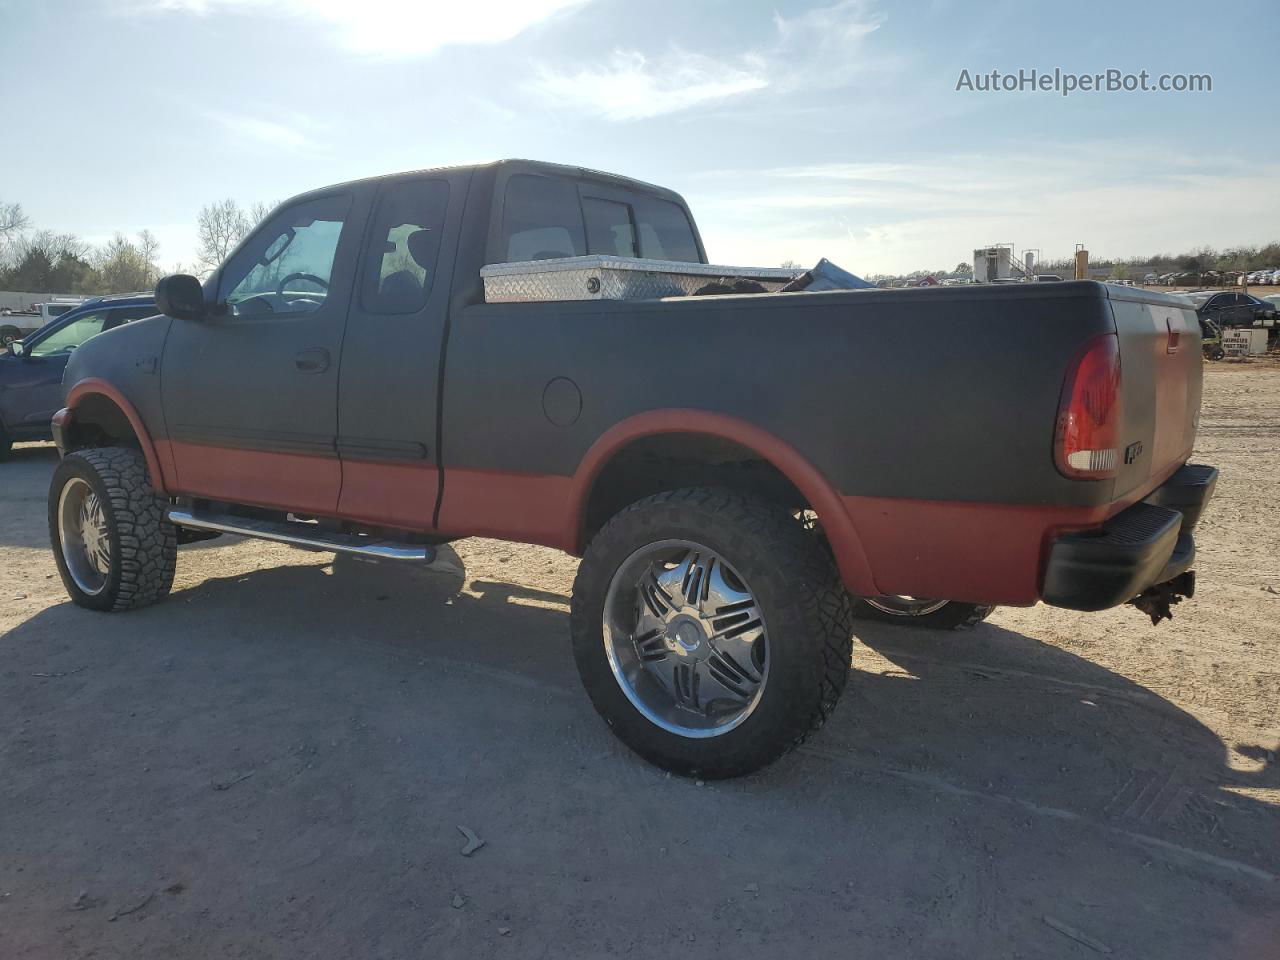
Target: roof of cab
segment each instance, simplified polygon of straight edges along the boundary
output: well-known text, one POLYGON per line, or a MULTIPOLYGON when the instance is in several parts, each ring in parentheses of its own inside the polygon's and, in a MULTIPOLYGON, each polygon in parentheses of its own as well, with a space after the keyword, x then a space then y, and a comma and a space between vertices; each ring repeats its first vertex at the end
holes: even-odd
POLYGON ((340 188, 378 181, 460 171, 499 170, 506 167, 513 168, 512 172, 524 172, 596 180, 643 191, 673 199, 683 204, 683 198, 675 191, 669 188, 621 175, 579 166, 516 158, 509 158, 480 164, 442 166, 389 173, 328 185, 303 192, 292 197, 287 202, 291 202, 313 196, 319 196, 340 188))

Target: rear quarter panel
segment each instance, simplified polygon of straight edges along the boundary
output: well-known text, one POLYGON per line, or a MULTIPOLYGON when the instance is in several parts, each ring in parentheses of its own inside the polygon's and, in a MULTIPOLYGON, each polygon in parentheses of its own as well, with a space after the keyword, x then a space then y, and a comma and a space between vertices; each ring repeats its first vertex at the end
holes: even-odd
MULTIPOLYGON (((878 583, 857 586, 901 593, 926 568, 935 572, 915 586, 936 585, 940 566, 921 559, 931 551, 930 533, 922 527, 897 533, 896 516, 946 520, 938 505, 972 505, 955 530, 992 536, 966 545, 976 564, 999 541, 1001 516, 1017 537, 1016 560, 996 558, 988 574, 943 597, 982 599, 1018 563, 1020 583, 999 600, 1033 601, 1044 524, 1037 507, 1065 508, 1063 523, 1085 524, 1111 501, 1112 484, 1069 482, 1055 471, 1052 453, 1053 432, 1066 364, 1089 338, 1115 329, 1102 285, 1087 282, 1011 288, 988 287, 693 298, 646 302, 476 304, 456 310, 452 319, 442 413, 446 483, 439 524, 454 533, 481 532, 576 549, 571 479, 594 442, 610 427, 637 414, 664 409, 704 410, 745 420, 786 442, 818 470, 868 532, 865 546, 878 583), (543 393, 556 378, 571 380, 581 394, 581 416, 560 427, 544 411, 543 393)), ((939 556, 956 550, 933 541, 939 556)))

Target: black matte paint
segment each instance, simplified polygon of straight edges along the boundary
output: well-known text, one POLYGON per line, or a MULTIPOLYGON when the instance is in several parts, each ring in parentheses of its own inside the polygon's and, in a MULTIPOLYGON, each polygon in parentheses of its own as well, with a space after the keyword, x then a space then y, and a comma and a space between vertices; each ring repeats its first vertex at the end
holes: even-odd
MULTIPOLYGON (((351 222, 362 224, 381 185, 414 177, 447 178, 451 192, 434 289, 418 314, 378 315, 340 308, 358 286, 360 229, 345 232, 327 317, 174 322, 164 358, 164 418, 154 397, 155 383, 132 370, 133 357, 77 363, 76 375, 105 376, 133 397, 150 429, 199 443, 313 452, 399 462, 421 457, 443 467, 438 484, 447 498, 450 468, 568 477, 603 432, 628 417, 654 409, 689 408, 723 413, 763 428, 795 448, 843 495, 1034 505, 1093 506, 1109 504, 1165 467, 1149 455, 1128 465, 1117 481, 1070 481, 1055 470, 1051 444, 1067 364, 1093 336, 1118 332, 1121 337, 1125 408, 1123 445, 1154 449, 1156 381, 1174 372, 1186 382, 1185 404, 1173 426, 1190 438, 1200 387, 1199 365, 1178 357, 1181 372, 1160 368, 1161 316, 1191 313, 1174 298, 1087 282, 683 298, 661 301, 485 304, 479 270, 501 257, 502 199, 508 177, 531 173, 577 180, 586 196, 652 196, 688 208, 674 192, 607 174, 525 160, 407 174, 326 188, 289 201, 290 205, 342 191, 352 195, 351 222), (544 396, 558 377, 573 381, 581 395, 573 422, 544 396), (292 367, 296 352, 314 348, 334 353, 328 371, 304 376, 292 367)), ((1185 353, 1198 359, 1198 337, 1188 330, 1185 353)), ((217 272, 204 284, 207 301, 220 281, 217 272)), ((698 258, 707 259, 694 227, 698 258)))

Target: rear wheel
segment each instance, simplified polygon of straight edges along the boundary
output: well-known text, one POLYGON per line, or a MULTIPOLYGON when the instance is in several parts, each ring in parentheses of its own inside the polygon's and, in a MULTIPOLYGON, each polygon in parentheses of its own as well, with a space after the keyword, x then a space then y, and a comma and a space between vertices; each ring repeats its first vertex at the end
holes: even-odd
POLYGON ((628 507, 607 524, 593 540, 581 564, 573 592, 571 630, 577 667, 592 703, 622 741, 652 763, 683 775, 722 778, 753 772, 800 743, 829 717, 849 676, 852 637, 848 599, 828 554, 787 512, 771 504, 725 490, 696 488, 658 494, 628 507))
POLYGON ((950 630, 972 627, 984 620, 996 608, 991 605, 983 605, 894 595, 860 598, 853 604, 853 612, 855 617, 901 625, 943 630, 950 630))
POLYGON ((5 346, 21 338, 21 330, 17 327, 10 324, 0 325, 0 346, 5 346))
POLYGON ((164 598, 171 588, 176 566, 176 528, 164 518, 165 501, 153 492, 142 453, 131 448, 114 447, 79 451, 64 458, 55 470, 49 492, 49 525, 55 560, 68 595, 79 606, 102 611, 117 611, 144 606, 164 598))

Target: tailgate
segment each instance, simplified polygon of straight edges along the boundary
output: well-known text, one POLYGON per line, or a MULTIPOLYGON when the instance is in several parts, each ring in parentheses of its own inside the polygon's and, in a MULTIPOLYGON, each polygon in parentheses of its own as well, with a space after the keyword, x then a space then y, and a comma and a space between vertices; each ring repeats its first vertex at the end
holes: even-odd
POLYGON ((1190 301, 1171 295, 1107 286, 1120 343, 1122 399, 1120 444, 1121 463, 1113 498, 1118 501, 1138 499, 1167 478, 1191 453, 1199 418, 1203 366, 1199 324, 1190 301))

